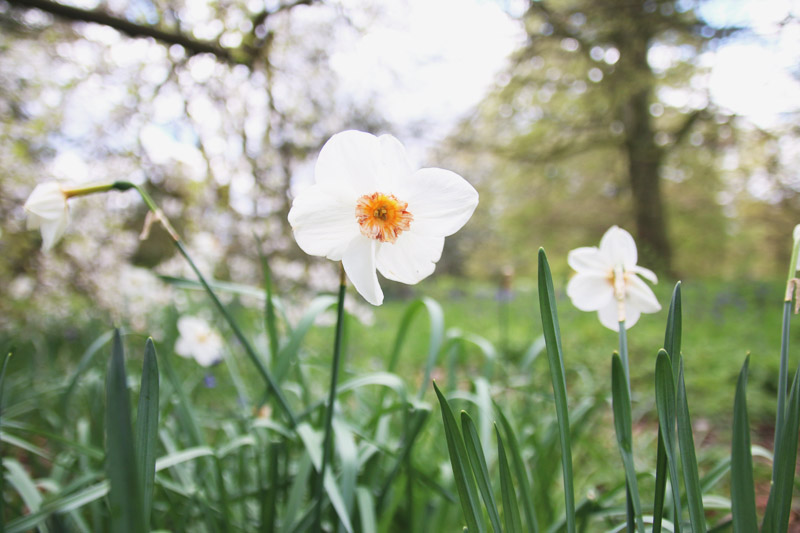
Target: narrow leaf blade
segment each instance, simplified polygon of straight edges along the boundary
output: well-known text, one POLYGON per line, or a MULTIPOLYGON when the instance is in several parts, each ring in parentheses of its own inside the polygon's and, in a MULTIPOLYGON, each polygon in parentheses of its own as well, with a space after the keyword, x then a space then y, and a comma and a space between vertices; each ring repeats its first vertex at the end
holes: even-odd
POLYGON ((126 378, 123 347, 118 329, 114 335, 112 353, 107 374, 106 389, 107 473, 110 483, 109 501, 113 531, 123 533, 138 533, 144 531, 142 499, 131 421, 131 410, 126 378))
POLYGON ((475 424, 466 412, 461 411, 462 428, 467 456, 477 483, 481 496, 488 513, 491 524, 495 531, 500 532, 502 529, 496 503, 492 489, 485 457, 475 424))
POLYGON ((683 361, 679 359, 679 372, 677 398, 677 422, 678 438, 683 469, 688 508, 693 532, 704 533, 707 531, 702 502, 702 496, 693 439, 691 421, 689 413, 684 378, 683 361))
POLYGON ((731 507, 734 533, 740 533, 754 532, 758 530, 755 500, 753 470, 746 396, 747 375, 749 363, 749 355, 745 360, 739 375, 735 396, 734 405, 732 436, 731 465, 731 507))
POLYGON ((155 473, 156 451, 158 438, 159 400, 159 374, 155 348, 152 338, 148 338, 146 342, 137 413, 136 436, 137 465, 140 473, 139 477, 143 500, 144 510, 143 521, 145 526, 149 526, 155 473))

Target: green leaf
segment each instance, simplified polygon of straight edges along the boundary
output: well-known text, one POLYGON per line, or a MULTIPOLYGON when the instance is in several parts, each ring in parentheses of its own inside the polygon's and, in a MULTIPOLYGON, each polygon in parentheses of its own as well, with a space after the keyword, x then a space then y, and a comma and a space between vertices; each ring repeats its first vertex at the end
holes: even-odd
POLYGON ((572 533, 576 532, 574 490, 569 422, 564 365, 560 336, 560 332, 551 273, 544 250, 540 247, 538 257, 538 281, 540 309, 554 394, 562 456, 562 470, 564 485, 565 508, 567 532, 572 533))
POLYGON ((101 349, 106 344, 113 338, 114 330, 105 332, 101 335, 86 349, 68 382, 68 385, 62 397, 61 406, 63 412, 65 412, 72 394, 80 378, 93 361, 96 355, 101 349))
POLYGON ((627 481, 630 498, 639 531, 644 532, 644 525, 632 450, 632 422, 629 393, 625 373, 620 356, 615 353, 612 358, 612 402, 616 435, 627 481))
POLYGON ((156 356, 156 352, 152 338, 148 338, 146 342, 137 414, 136 431, 136 440, 137 462, 140 474, 139 478, 142 491, 144 510, 143 523, 149 528, 155 472, 156 452, 158 438, 159 400, 159 374, 156 356))
POLYGON ((737 384, 734 404, 731 459, 731 500, 733 527, 735 533, 746 533, 758 531, 758 527, 755 502, 754 482, 746 396, 747 375, 749 363, 749 354, 741 369, 737 384))
MULTIPOLYGON (((3 454, 1 449, 0 452, 0 533, 5 533, 5 527, 4 519, 5 515, 5 500, 2 496, 4 492, 5 485, 3 472, 5 471, 3 463, 3 454)), ((0 421, 1 419, 5 385, 5 377, 8 363, 13 354, 13 345, 8 351, 4 359, 2 369, 0 372, 0 421)))
POLYGON ((534 504, 525 464, 522 458, 519 445, 513 429, 502 411, 495 404, 495 408, 507 439, 514 469, 515 475, 519 486, 528 528, 531 533, 537 533, 539 528, 534 504))
MULTIPOLYGON (((676 405, 675 390, 672 367, 667 352, 663 350, 659 350, 656 361, 655 379, 656 401, 659 424, 659 434, 663 441, 663 449, 671 480, 671 487, 673 496, 675 531, 680 532, 681 515, 680 480, 678 476, 678 459, 675 453, 676 433, 675 435, 676 405)), ((666 472, 664 472, 662 481, 666 483, 666 472)), ((663 496, 662 505, 658 510, 663 510, 663 496)))
POLYGON ((468 459, 477 483, 478 488, 487 511, 493 528, 498 533, 502 531, 499 514, 492 489, 487 465, 483 450, 477 430, 473 421, 465 411, 461 411, 462 430, 468 459))
POLYGON ((434 389, 439 401, 441 408, 447 445, 456 485, 468 530, 474 532, 485 533, 485 526, 482 513, 478 501, 477 490, 473 476, 468 466, 469 462, 465 446, 452 411, 447 401, 434 381, 434 389))
MULTIPOLYGON (((659 424, 656 469, 653 521, 653 533, 660 533, 666 490, 667 468, 667 457, 661 428, 659 424)), ((673 291, 669 310, 665 334, 664 348, 668 356, 680 354, 682 326, 681 299, 681 283, 677 282, 673 291)), ((680 533, 680 519, 675 522, 675 533, 680 533)), ((677 376, 673 373, 673 386, 677 376)))
POLYGON ((774 496, 774 503, 772 508, 773 516, 774 531, 781 532, 788 530, 789 517, 792 505, 792 496, 796 466, 798 443, 798 432, 800 428, 800 365, 795 374, 787 404, 783 430, 783 440, 777 448, 775 463, 777 467, 773 490, 770 496, 774 496))
POLYGON ((356 498, 358 506, 360 520, 361 526, 361 530, 365 532, 377 532, 377 523, 375 513, 375 503, 372 493, 369 488, 361 486, 356 487, 356 498))
POLYGON ((257 248, 262 268, 262 274, 264 279, 265 291, 265 317, 264 315, 266 330, 269 338, 270 354, 274 359, 277 356, 279 348, 279 340, 277 326, 277 322, 273 297, 273 291, 271 270, 266 257, 263 251, 262 244, 260 241, 257 248))
POLYGON ((137 533, 144 531, 142 496, 131 422, 131 412, 129 394, 127 387, 123 347, 119 331, 115 330, 111 355, 106 382, 106 419, 107 473, 110 484, 109 500, 112 532, 137 533))
POLYGON ((677 398, 677 429, 686 490, 686 496, 692 529, 696 533, 706 533, 706 526, 702 502, 702 496, 693 439, 691 421, 688 408, 688 403, 685 389, 683 363, 679 357, 679 372, 677 398))
POLYGON ((518 506, 517 499, 507 458, 503 441, 498 427, 495 424, 495 430, 497 443, 500 472, 501 491, 503 504, 503 511, 505 527, 505 531, 509 533, 523 533, 520 512, 518 506))

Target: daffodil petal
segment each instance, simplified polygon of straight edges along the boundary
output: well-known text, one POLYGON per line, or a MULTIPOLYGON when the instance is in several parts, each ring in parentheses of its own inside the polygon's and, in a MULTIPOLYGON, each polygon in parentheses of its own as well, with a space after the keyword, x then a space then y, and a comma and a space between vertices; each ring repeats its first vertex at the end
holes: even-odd
POLYGON ((612 270, 611 266, 604 261, 604 257, 597 247, 580 247, 569 252, 567 260, 570 267, 578 273, 607 273, 612 270))
POLYGON ((356 199, 347 189, 338 189, 325 185, 312 185, 301 191, 295 199, 288 216, 296 240, 301 249, 309 255, 324 256, 332 260, 341 260, 348 246, 360 233, 355 214, 356 199))
POLYGON ((626 330, 631 328, 637 323, 641 315, 640 309, 634 308, 626 307, 625 326, 626 330))
POLYGON ((628 268, 628 270, 635 273, 640 275, 649 281, 655 284, 659 282, 656 275, 652 270, 636 265, 631 268, 628 268))
POLYGON ((385 243, 381 245, 377 255, 377 267, 380 273, 388 279, 408 284, 415 284, 427 277, 434 272, 436 262, 440 259, 444 244, 444 237, 427 235, 409 231, 402 234, 395 243, 385 243))
POLYGON ((376 257, 378 242, 362 236, 353 240, 343 255, 342 262, 346 274, 358 292, 366 300, 373 305, 381 305, 383 301, 383 294, 378 281, 376 270, 376 257))
POLYGON ((66 199, 60 186, 57 182, 52 181, 41 183, 36 186, 23 206, 26 211, 46 220, 56 220, 60 219, 67 208, 66 199))
POLYGON ((637 259, 637 251, 635 241, 629 232, 617 226, 613 226, 602 236, 599 249, 608 259, 612 265, 623 265, 627 270, 636 265, 637 259))
POLYGON ((411 227, 416 232, 439 236, 448 236, 456 232, 468 221, 478 204, 478 193, 466 180, 454 172, 437 168, 425 168, 416 171, 408 177, 401 192, 403 201, 408 202, 408 210, 414 217, 411 227))
POLYGON ((39 226, 42 237, 42 249, 46 252, 52 249, 65 233, 69 220, 68 212, 64 211, 59 219, 55 220, 49 220, 41 219, 39 226))
POLYGON ((591 273, 578 273, 569 280, 567 287, 567 293, 575 307, 583 311, 596 311, 606 306, 611 302, 615 302, 613 287, 605 276, 591 273))
POLYGON ((635 276, 631 276, 626 285, 626 300, 628 307, 634 308, 645 313, 653 313, 659 311, 661 307, 655 295, 650 287, 641 279, 635 276))
POLYGON ((380 145, 381 155, 381 161, 383 169, 377 177, 377 182, 378 190, 390 193, 396 193, 401 185, 407 181, 414 171, 408 159, 406 151, 404 147, 400 141, 391 135, 381 135, 378 139, 380 145))
MULTIPOLYGON (((615 299, 611 301, 611 302, 597 310, 599 320, 603 326, 614 331, 619 331, 619 320, 618 305, 615 299)), ((629 327, 626 320, 626 329, 629 327)))
POLYGON ((378 138, 368 133, 352 130, 348 130, 334 135, 325 144, 320 151, 315 168, 315 180, 317 184, 325 184, 339 188, 345 187, 360 194, 372 193, 378 190, 378 178, 384 170, 381 147, 378 138))

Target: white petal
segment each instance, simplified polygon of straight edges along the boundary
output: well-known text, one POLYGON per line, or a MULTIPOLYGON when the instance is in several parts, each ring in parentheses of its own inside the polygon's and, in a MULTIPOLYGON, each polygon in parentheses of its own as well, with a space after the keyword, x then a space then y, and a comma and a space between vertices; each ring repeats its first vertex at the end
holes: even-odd
POLYGON ((628 279, 626 286, 626 299, 627 307, 631 308, 635 308, 644 313, 653 313, 659 311, 661 307, 651 288, 642 280, 637 277, 633 276, 628 279))
POLYGON ((64 234, 68 225, 69 219, 68 212, 64 211, 60 219, 54 220, 48 220, 40 219, 40 229, 42 237, 42 249, 46 252, 52 249, 52 248, 60 239, 64 234))
POLYGON ((404 146, 394 137, 390 135, 381 135, 378 139, 380 144, 381 154, 381 161, 383 169, 377 177, 378 183, 378 191, 391 194, 397 192, 403 183, 405 183, 414 171, 408 159, 404 146))
POLYGON ((655 284, 659 282, 658 281, 656 274, 652 271, 644 267, 636 265, 632 268, 629 268, 628 270, 635 273, 640 275, 649 281, 655 284))
POLYGON ((339 188, 348 188, 358 196, 378 191, 378 178, 382 173, 383 169, 381 145, 377 137, 368 133, 353 130, 349 130, 334 135, 323 145, 317 160, 315 170, 315 180, 317 184, 325 184, 339 188))
POLYGON ((575 307, 583 311, 593 311, 598 310, 606 306, 611 302, 616 302, 613 287, 605 276, 593 274, 579 273, 572 277, 568 283, 567 289, 567 293, 575 307))
POLYGON ((374 305, 381 305, 383 301, 383 294, 378 281, 376 270, 376 249, 379 242, 362 236, 354 239, 343 255, 342 261, 345 272, 357 291, 370 303, 374 305))
POLYGON ((626 306, 625 328, 626 330, 632 327, 637 323, 641 315, 640 310, 634 307, 626 306))
POLYGON ((183 336, 179 336, 175 344, 174 348, 174 352, 181 357, 188 358, 192 356, 193 347, 191 342, 187 338, 183 336))
POLYGON ((356 198, 346 189, 338 189, 325 185, 313 185, 302 190, 295 199, 288 217, 289 222, 292 227, 296 241, 302 250, 307 254, 327 257, 333 260, 341 260, 345 251, 352 241, 361 234, 355 216, 356 198))
POLYGON ((568 263, 571 268, 579 273, 593 273, 598 274, 603 273, 607 273, 613 270, 613 265, 605 263, 605 256, 601 254, 597 247, 581 247, 576 249, 571 250, 568 255, 568 263))
POLYGON ((53 220, 60 219, 67 208, 67 200, 59 184, 53 181, 38 184, 24 204, 24 208, 26 212, 34 214, 43 219, 53 220))
POLYGON ((446 237, 456 232, 468 221, 478 204, 478 193, 466 180, 454 172, 437 168, 425 168, 414 172, 405 183, 404 190, 399 199, 408 202, 408 211, 415 217, 411 225, 415 232, 446 237))
POLYGON ((618 305, 616 300, 612 300, 612 302, 603 307, 598 310, 598 316, 599 320, 603 326, 614 331, 619 331, 619 320, 618 305))
POLYGON ((411 231, 402 233, 395 243, 383 243, 377 254, 377 268, 383 276, 391 280, 414 285, 434 272, 436 262, 440 259, 444 243, 444 237, 424 235, 411 231))
POLYGON ((603 236, 600 243, 600 250, 608 259, 614 265, 622 265, 628 270, 637 264, 637 251, 635 241, 629 232, 617 226, 612 226, 603 236))

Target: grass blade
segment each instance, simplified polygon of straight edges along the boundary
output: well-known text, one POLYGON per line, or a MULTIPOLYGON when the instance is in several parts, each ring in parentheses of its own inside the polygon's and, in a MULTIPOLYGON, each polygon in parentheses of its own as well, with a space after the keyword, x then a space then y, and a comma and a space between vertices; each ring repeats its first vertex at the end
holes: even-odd
MULTIPOLYGON (((661 429, 659 424, 656 466, 656 472, 653 517, 653 533, 660 533, 666 490, 666 483, 668 466, 666 452, 661 429)), ((664 349, 669 357, 680 354, 682 329, 681 283, 679 280, 674 287, 670 304, 665 334, 664 349)), ((680 518, 675 523, 675 533, 680 533, 680 518)), ((677 376, 673 374, 673 386, 677 376)))
POLYGON ((734 533, 744 533, 753 532, 758 530, 755 502, 754 483, 749 426, 746 398, 747 375, 749 363, 749 354, 740 372, 736 389, 733 418, 731 461, 731 505, 734 533))
POLYGON ((136 431, 136 437, 137 465, 139 469, 144 509, 143 521, 145 526, 149 528, 155 474, 156 448, 158 440, 159 394, 159 374, 155 348, 152 338, 148 338, 146 342, 137 414, 136 431))
POLYGON ((495 410, 502 426, 507 440, 516 477, 519 486, 528 528, 531 533, 537 533, 539 528, 527 473, 525 464, 522 458, 519 445, 513 429, 502 411, 495 404, 495 410))
MULTIPOLYGON (((680 481, 678 475, 678 460, 675 454, 675 443, 676 439, 675 428, 676 412, 675 414, 676 402, 672 366, 666 351, 660 350, 657 356, 655 375, 656 400, 659 424, 659 433, 663 441, 663 452, 671 480, 671 487, 673 496, 674 514, 674 525, 676 533, 680 531, 681 514, 680 481)), ((666 472, 661 481, 666 485, 666 472)), ((663 510, 663 495, 662 504, 657 510, 663 510)), ((659 516, 659 530, 661 520, 659 516)))
POLYGON ((456 485, 462 509, 468 530, 472 532, 486 532, 482 514, 478 501, 477 490, 474 479, 468 466, 467 452, 454 416, 447 401, 434 382, 434 389, 440 403, 442 414, 447 445, 456 485))
POLYGON ((677 400, 677 429, 686 490, 686 495, 692 529, 696 533, 706 533, 706 528, 698 470, 694 446, 692 431, 684 380, 684 371, 682 361, 679 357, 679 366, 677 400))
MULTIPOLYGON (((3 454, 1 449, 0 452, 0 533, 5 533, 5 500, 2 496, 4 493, 5 486, 4 475, 5 469, 3 465, 3 454)), ((3 396, 5 385, 5 377, 8 363, 13 354, 14 349, 12 345, 4 359, 2 369, 0 372, 0 420, 2 420, 2 408, 3 396)))
POLYGON ((490 522, 495 531, 499 533, 502 531, 499 514, 491 485, 491 482, 483 450, 477 430, 474 423, 466 411, 461 411, 462 428, 467 456, 472 468, 473 473, 476 479, 479 491, 488 513, 490 522))
POLYGON ((511 474, 504 446, 499 429, 495 424, 495 429, 498 452, 498 458, 500 469, 501 492, 502 496, 505 531, 509 533, 523 533, 520 513, 514 488, 511 474))
POLYGON ((617 353, 612 356, 612 401, 616 434, 618 445, 622 459, 630 495, 630 501, 639 531, 644 532, 644 525, 632 450, 632 422, 628 389, 625 373, 621 359, 617 353))
POLYGON ((562 469, 564 484, 565 508, 567 532, 572 533, 576 532, 574 492, 571 449, 565 375, 559 327, 551 273, 544 250, 540 248, 538 256, 538 281, 540 309, 554 394, 559 431, 562 459, 562 469))
POLYGON ((112 531, 122 533, 138 533, 144 531, 142 497, 132 430, 130 401, 126 380, 124 354, 120 333, 117 329, 114 334, 111 359, 109 365, 106 384, 106 410, 107 472, 110 484, 109 500, 111 517, 112 531))
POLYGON ((800 427, 800 365, 794 377, 789 398, 786 407, 786 415, 784 421, 782 440, 775 456, 776 474, 771 499, 774 495, 773 507, 772 505, 774 532, 788 531, 789 517, 792 505, 792 496, 796 466, 798 442, 798 431, 800 427))

